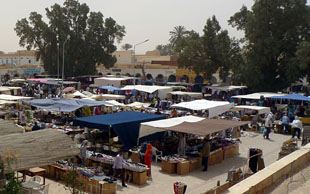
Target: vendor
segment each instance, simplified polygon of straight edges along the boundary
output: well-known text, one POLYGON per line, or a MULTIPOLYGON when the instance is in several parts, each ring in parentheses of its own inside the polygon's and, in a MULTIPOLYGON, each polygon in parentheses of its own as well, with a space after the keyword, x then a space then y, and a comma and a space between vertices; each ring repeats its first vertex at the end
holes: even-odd
POLYGON ((114 161, 113 168, 115 172, 115 177, 120 176, 122 181, 122 185, 123 187, 127 187, 127 185, 125 183, 125 178, 124 173, 125 175, 125 170, 123 169, 123 165, 124 161, 123 156, 124 152, 122 150, 116 157, 114 161))
POLYGON ((149 142, 147 145, 147 149, 144 156, 144 164, 146 164, 148 166, 149 170, 147 172, 148 177, 151 179, 151 170, 152 154, 152 146, 149 142))
POLYGON ((210 142, 209 137, 206 137, 203 141, 203 146, 202 150, 200 154, 202 158, 202 164, 204 168, 203 167, 203 171, 207 171, 208 169, 208 159, 210 155, 210 151, 211 147, 210 146, 210 142))
POLYGON ((144 163, 144 155, 147 149, 147 142, 145 142, 141 144, 141 148, 139 152, 139 155, 140 161, 143 165, 144 163))
POLYGON ((87 152, 87 145, 88 141, 86 140, 84 140, 81 145, 80 148, 80 157, 82 161, 82 166, 84 166, 85 168, 86 164, 87 152))

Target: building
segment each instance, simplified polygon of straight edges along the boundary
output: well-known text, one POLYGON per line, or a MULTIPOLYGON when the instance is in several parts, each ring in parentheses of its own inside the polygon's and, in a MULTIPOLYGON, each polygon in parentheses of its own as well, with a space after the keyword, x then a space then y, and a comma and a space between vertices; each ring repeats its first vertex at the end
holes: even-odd
POLYGON ((36 54, 34 50, 20 50, 16 52, 12 52, 5 54, 0 54, 0 65, 14 66, 33 65, 39 65, 41 64, 41 60, 39 59, 37 59, 36 54))

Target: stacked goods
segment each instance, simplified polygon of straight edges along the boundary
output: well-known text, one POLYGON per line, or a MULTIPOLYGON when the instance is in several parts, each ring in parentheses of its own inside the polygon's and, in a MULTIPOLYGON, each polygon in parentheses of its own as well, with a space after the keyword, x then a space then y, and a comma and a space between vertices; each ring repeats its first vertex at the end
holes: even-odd
POLYGON ((297 143, 297 139, 296 138, 292 138, 284 142, 283 143, 281 150, 279 153, 279 159, 293 152, 298 149, 297 143))

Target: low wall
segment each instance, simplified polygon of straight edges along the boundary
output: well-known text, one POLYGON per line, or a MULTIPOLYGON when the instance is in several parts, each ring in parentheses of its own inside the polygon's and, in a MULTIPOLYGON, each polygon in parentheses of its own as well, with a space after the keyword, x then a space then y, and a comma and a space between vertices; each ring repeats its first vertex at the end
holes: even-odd
POLYGON ((284 157, 270 165, 253 175, 242 181, 228 189, 228 193, 233 194, 258 194, 262 193, 267 189, 272 186, 279 184, 290 176, 296 173, 307 166, 310 161, 310 144, 307 144, 300 149, 284 157))

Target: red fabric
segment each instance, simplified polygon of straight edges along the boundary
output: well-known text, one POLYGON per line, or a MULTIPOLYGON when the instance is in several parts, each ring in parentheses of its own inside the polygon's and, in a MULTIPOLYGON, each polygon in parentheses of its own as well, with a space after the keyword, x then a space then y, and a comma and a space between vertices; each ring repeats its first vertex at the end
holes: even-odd
POLYGON ((153 145, 149 144, 147 145, 147 149, 144 156, 144 164, 145 164, 147 165, 149 169, 148 171, 148 175, 152 174, 151 173, 151 169, 152 155, 152 146, 153 145))

